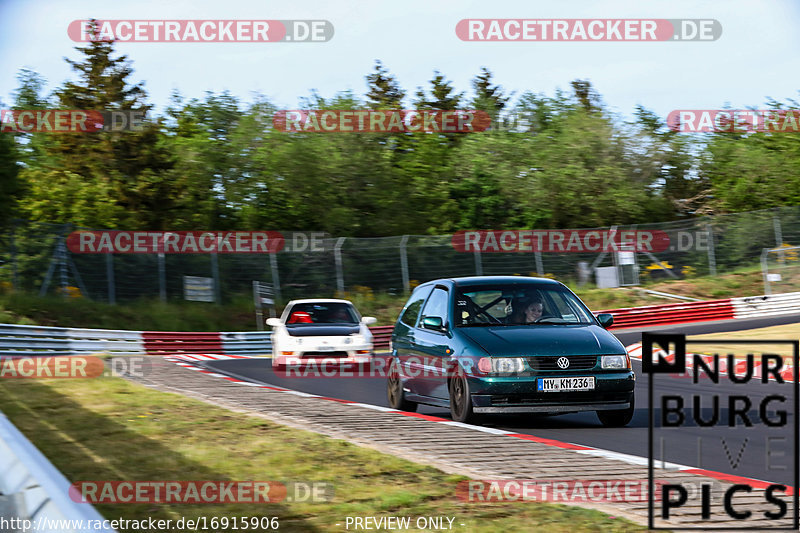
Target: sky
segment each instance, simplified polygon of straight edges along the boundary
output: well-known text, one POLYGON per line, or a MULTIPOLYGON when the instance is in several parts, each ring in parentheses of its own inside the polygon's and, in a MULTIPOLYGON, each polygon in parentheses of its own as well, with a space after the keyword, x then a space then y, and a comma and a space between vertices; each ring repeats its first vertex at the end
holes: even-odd
POLYGON ((73 0, 0 0, 0 102, 9 107, 20 68, 31 68, 47 79, 49 92, 75 76, 63 58, 80 58, 66 30, 71 20, 86 19, 323 19, 332 22, 336 34, 325 43, 117 43, 117 50, 132 59, 135 81, 142 81, 157 112, 165 109, 174 90, 189 98, 202 97, 206 91, 228 91, 248 102, 259 92, 280 108, 297 109, 301 98, 315 90, 325 98, 347 89, 362 97, 366 90, 365 76, 373 70, 375 59, 381 60, 408 93, 407 108, 418 86, 426 86, 437 69, 461 91, 471 94, 470 80, 485 66, 493 72, 495 82, 517 97, 527 91, 553 95, 558 88, 566 90, 573 79, 589 79, 611 111, 628 116, 640 104, 664 117, 672 110, 765 107, 767 98, 800 100, 800 31, 800 3, 796 0, 597 0, 541 1, 405 0, 401 2, 301 0, 279 2, 268 0, 115 1, 73 0), (627 18, 718 19, 723 33, 716 42, 465 42, 456 37, 456 23, 466 18, 564 19, 627 18))

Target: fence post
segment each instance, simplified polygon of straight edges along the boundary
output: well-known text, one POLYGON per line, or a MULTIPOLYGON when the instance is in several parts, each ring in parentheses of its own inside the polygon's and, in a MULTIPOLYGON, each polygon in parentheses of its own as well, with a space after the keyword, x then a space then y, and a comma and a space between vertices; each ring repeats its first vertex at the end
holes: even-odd
POLYGON ((476 249, 473 253, 474 253, 474 255, 476 275, 481 276, 483 275, 483 271, 480 251, 476 249))
POLYGON ((221 304, 221 292, 219 271, 218 258, 217 253, 211 253, 211 263, 212 277, 214 281, 214 291, 215 303, 219 305, 221 304))
POLYGON ((108 303, 112 305, 116 304, 115 291, 115 280, 114 276, 113 255, 112 253, 107 253, 106 256, 107 289, 108 295, 108 303))
POLYGON ((271 272, 273 289, 274 291, 275 301, 281 301, 281 294, 279 273, 276 252, 269 253, 271 272))
POLYGON ((406 246, 408 241, 409 235, 403 235, 400 244, 401 272, 404 291, 406 294, 410 292, 410 284, 408 267, 407 254, 406 246))
POLYGON ((541 253, 539 250, 535 250, 534 253, 535 262, 537 274, 540 278, 544 275, 544 271, 541 253))
POLYGON ((14 292, 20 289, 19 285, 18 274, 18 269, 16 253, 15 238, 15 230, 17 222, 13 220, 11 225, 10 240, 10 252, 12 267, 12 280, 14 292))
POLYGON ((768 258, 767 260, 769 250, 765 248, 762 250, 761 257, 761 265, 762 273, 764 284, 765 295, 770 295, 771 293, 769 278, 768 273, 768 258))
POLYGON ((778 216, 774 215, 773 218, 773 223, 775 235, 776 247, 781 247, 783 243, 782 234, 781 222, 778 216))
POLYGON ((708 236, 708 252, 709 274, 715 277, 717 273, 714 246, 714 236, 710 222, 706 224, 706 229, 708 236))
POLYGON ((341 236, 337 241, 334 248, 334 252, 336 267, 337 284, 337 288, 342 298, 344 294, 343 264, 342 266, 341 248, 346 238, 341 236))
POLYGON ((160 301, 164 303, 166 302, 166 290, 165 267, 165 254, 161 251, 158 255, 158 266, 159 288, 159 293, 160 301))

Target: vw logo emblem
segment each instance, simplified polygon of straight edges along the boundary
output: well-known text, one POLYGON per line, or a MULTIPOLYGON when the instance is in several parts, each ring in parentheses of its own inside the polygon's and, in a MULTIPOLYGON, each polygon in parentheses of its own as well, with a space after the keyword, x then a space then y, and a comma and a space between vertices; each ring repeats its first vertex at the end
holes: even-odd
POLYGON ((556 362, 557 366, 561 369, 565 369, 569 367, 570 363, 568 358, 566 357, 559 357, 556 362))

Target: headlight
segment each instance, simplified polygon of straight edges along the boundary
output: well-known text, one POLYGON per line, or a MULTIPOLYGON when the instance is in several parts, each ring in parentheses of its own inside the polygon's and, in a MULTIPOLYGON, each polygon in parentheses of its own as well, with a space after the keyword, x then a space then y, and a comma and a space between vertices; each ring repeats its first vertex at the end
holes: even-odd
POLYGON ((521 358, 514 357, 512 358, 482 358, 479 360, 478 369, 485 373, 516 373, 524 371, 524 360, 521 358))
POLYGON ((605 355, 601 357, 601 369, 630 369, 630 361, 628 355, 605 355))

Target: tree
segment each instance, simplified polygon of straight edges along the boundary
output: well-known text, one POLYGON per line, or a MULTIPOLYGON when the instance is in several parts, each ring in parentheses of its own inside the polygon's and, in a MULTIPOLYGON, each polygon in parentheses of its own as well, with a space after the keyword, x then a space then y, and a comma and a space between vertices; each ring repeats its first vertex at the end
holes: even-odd
POLYGON ((367 76, 368 91, 366 95, 368 102, 368 106, 373 109, 400 109, 402 106, 402 101, 406 93, 402 89, 394 76, 389 73, 380 60, 376 60, 374 72, 367 76))
POLYGON ((678 214, 685 215, 709 214, 709 195, 711 191, 707 178, 699 169, 700 162, 694 153, 697 147, 690 137, 671 130, 663 119, 651 111, 640 105, 635 110, 636 121, 634 125, 636 130, 630 141, 631 146, 639 153, 641 164, 635 168, 643 187, 653 184, 659 188, 664 199, 670 202, 678 214))
MULTIPOLYGON (((109 227, 119 224, 129 228, 171 229, 173 209, 177 207, 182 196, 179 182, 173 181, 168 173, 174 163, 165 147, 160 121, 151 119, 141 130, 118 132, 109 131, 50 134, 37 132, 33 137, 51 135, 44 147, 46 158, 23 172, 22 176, 31 193, 22 204, 30 217, 56 217, 67 211, 47 208, 48 185, 37 181, 55 179, 56 183, 73 184, 82 179, 80 189, 96 196, 93 201, 108 203, 109 208, 100 211, 108 215, 108 220, 95 219, 93 223, 109 227), (53 171, 59 176, 56 180, 53 171)), ((66 60, 78 75, 77 80, 67 82, 54 93, 60 109, 110 111, 136 111, 148 113, 152 107, 145 102, 146 94, 141 83, 135 84, 129 80, 133 70, 126 56, 114 57, 113 41, 93 40, 84 48, 75 48, 84 56, 80 61, 66 60)))
POLYGON ((506 106, 511 97, 505 96, 501 87, 497 85, 492 85, 492 74, 486 67, 482 67, 480 74, 475 77, 472 81, 472 85, 475 92, 475 96, 472 102, 474 108, 480 110, 487 112, 494 121, 506 106))
POLYGON ((0 132, 0 226, 4 226, 15 212, 19 193, 21 192, 18 179, 19 167, 17 160, 18 157, 13 134, 6 132, 0 132))
POLYGON ((463 93, 456 93, 451 83, 442 75, 437 71, 434 71, 434 77, 430 80, 431 88, 430 90, 431 98, 428 97, 423 88, 418 88, 416 95, 415 108, 422 109, 454 110, 459 108, 463 93))
POLYGON ((582 107, 587 112, 591 112, 599 110, 600 108, 599 96, 592 86, 590 81, 586 80, 573 80, 571 84, 576 98, 582 107))

